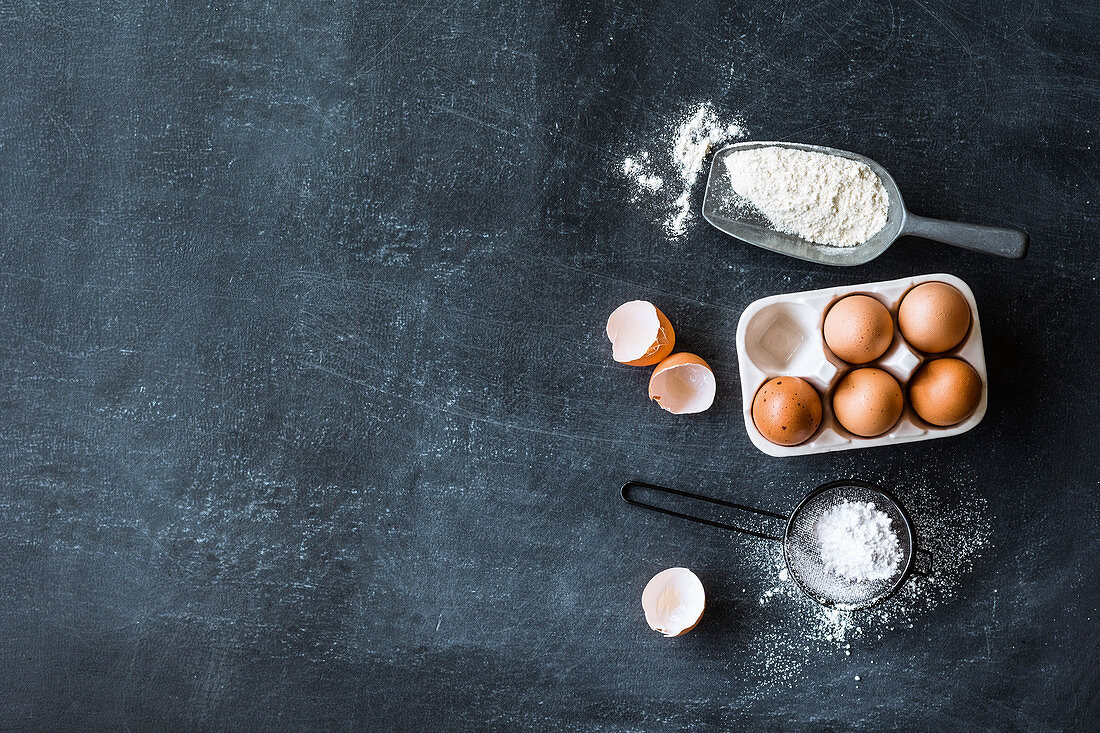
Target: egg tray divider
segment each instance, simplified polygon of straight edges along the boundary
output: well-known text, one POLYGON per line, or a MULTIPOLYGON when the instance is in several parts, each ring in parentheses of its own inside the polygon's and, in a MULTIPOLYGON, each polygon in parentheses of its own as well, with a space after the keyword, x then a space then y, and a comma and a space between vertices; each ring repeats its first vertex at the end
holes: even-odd
POLYGON ((776 295, 753 301, 739 318, 736 338, 744 418, 747 432, 754 445, 768 455, 780 457, 838 451, 927 440, 962 434, 979 424, 986 413, 988 396, 987 370, 976 302, 971 288, 957 276, 941 273, 863 284, 776 295), (940 354, 920 353, 903 340, 897 325, 897 310, 903 296, 916 285, 927 282, 942 282, 957 288, 964 296, 971 310, 971 329, 958 347, 940 354), (958 357, 973 366, 983 383, 980 401, 972 416, 948 428, 930 425, 917 416, 909 403, 907 383, 912 374, 926 361, 949 356, 958 357), (877 367, 890 373, 900 382, 906 398, 902 417, 888 432, 869 439, 850 434, 837 422, 831 407, 832 390, 846 373, 861 367, 877 367), (853 293, 872 296, 888 307, 894 324, 894 339, 885 354, 875 361, 859 365, 847 364, 827 350, 822 331, 825 313, 833 302, 853 293), (761 385, 768 379, 781 376, 800 377, 812 384, 822 398, 822 423, 811 439, 795 446, 782 446, 766 440, 756 427, 751 415, 753 398, 761 385))

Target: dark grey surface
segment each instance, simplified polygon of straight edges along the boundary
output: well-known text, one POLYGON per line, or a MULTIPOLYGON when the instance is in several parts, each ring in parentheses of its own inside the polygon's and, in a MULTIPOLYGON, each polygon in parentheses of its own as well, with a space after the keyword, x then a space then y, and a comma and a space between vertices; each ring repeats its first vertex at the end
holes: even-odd
POLYGON ((392 3, 0 3, 0 362, 5 430, 0 441, 0 725, 14 729, 434 728, 1069 729, 1097 724, 1097 308, 1097 15, 1094 3, 602 3, 429 3, 392 3), (959 439, 783 461, 756 452, 741 427, 733 327, 748 302, 773 293, 940 271, 961 275, 979 299, 990 373, 990 410, 979 428, 959 439), (783 509, 816 484, 848 473, 896 488, 921 483, 950 507, 957 481, 976 485, 987 498, 993 541, 952 599, 848 656, 821 648, 783 685, 745 670, 761 625, 758 582, 738 576, 748 545, 623 506, 615 490, 631 476, 783 509), (670 244, 650 213, 633 206, 617 168, 622 155, 653 142, 663 124, 703 99, 743 118, 753 137, 819 143, 867 154, 891 170, 914 212, 1028 230, 1033 250, 1019 264, 910 239, 857 270, 828 269, 739 245, 697 221, 680 244, 670 244), (643 399, 648 372, 612 364, 602 325, 612 307, 637 296, 657 301, 677 325, 682 345, 707 357, 721 380, 717 405, 702 416, 673 418, 643 399), (693 636, 668 643, 644 627, 637 599, 650 574, 675 563, 695 567, 709 589, 711 610, 693 636))

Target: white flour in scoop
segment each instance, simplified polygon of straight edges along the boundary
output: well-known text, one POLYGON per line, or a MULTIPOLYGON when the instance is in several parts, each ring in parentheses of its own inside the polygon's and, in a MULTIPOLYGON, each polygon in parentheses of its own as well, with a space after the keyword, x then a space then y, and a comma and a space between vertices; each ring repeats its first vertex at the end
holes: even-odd
POLYGON ((738 151, 725 157, 724 161, 733 190, 746 199, 767 218, 777 230, 800 237, 817 244, 850 247, 865 243, 886 224, 889 206, 888 194, 880 179, 866 164, 839 156, 779 147, 764 147, 738 151))

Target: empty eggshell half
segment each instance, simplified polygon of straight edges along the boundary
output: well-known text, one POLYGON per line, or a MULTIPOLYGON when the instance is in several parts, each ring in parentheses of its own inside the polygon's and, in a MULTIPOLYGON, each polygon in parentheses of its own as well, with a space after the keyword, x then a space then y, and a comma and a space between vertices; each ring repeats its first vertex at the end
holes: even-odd
POLYGON ((664 314, 650 302, 642 300, 634 300, 619 306, 609 317, 606 327, 606 333, 613 346, 613 357, 615 361, 636 366, 644 366, 656 364, 670 354, 674 346, 675 336, 673 327, 664 314))
POLYGON ((665 570, 654 576, 645 587, 642 596, 642 604, 646 620, 650 628, 668 637, 680 636, 694 628, 700 620, 705 608, 705 594, 701 581, 693 572, 685 568, 677 567, 665 570))
POLYGON ((713 372, 704 360, 693 354, 682 352, 668 357, 659 363, 655 369, 649 383, 649 396, 665 410, 675 414, 685 414, 703 412, 712 405, 716 392, 716 382, 713 372))

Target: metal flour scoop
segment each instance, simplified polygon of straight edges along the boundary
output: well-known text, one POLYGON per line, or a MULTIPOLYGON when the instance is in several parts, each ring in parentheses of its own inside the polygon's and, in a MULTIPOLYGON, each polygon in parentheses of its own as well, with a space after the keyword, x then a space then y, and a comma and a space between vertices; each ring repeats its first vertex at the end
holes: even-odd
POLYGON ((938 220, 917 216, 907 211, 896 183, 887 171, 873 160, 850 152, 820 146, 782 142, 757 142, 734 143, 720 149, 713 156, 703 204, 703 216, 713 227, 751 244, 804 260, 839 266, 863 265, 881 254, 900 236, 917 236, 971 250, 1017 259, 1026 255, 1029 239, 1026 233, 1015 229, 983 226, 938 220), (737 205, 737 200, 744 201, 732 188, 724 161, 727 156, 738 151, 766 147, 778 147, 839 156, 866 164, 879 177, 889 196, 888 218, 885 226, 864 243, 853 247, 838 247, 812 243, 797 236, 777 231, 763 215, 750 206, 737 205))

